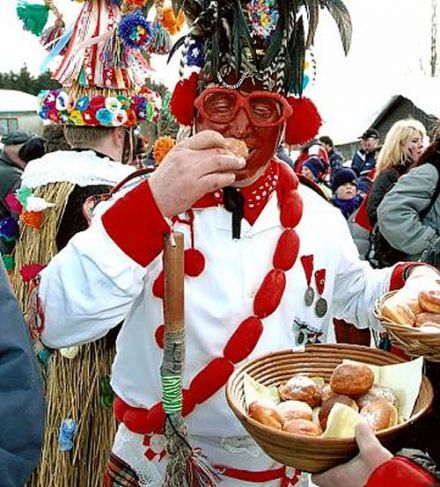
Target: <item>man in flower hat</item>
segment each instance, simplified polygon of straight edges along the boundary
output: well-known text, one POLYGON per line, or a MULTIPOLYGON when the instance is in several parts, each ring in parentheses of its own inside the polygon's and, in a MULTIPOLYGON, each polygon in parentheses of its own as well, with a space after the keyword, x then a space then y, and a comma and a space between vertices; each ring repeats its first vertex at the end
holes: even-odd
POLYGON ((150 24, 142 15, 135 16, 129 4, 123 14, 121 2, 109 0, 89 0, 82 2, 81 9, 72 29, 65 30, 62 15, 51 0, 45 0, 44 5, 19 3, 18 12, 28 28, 39 25, 36 13, 54 14, 55 25, 44 30, 40 25, 41 41, 49 50, 49 59, 62 53, 52 76, 63 86, 59 89, 42 91, 39 96, 39 115, 43 120, 64 126, 65 138, 73 150, 56 151, 30 163, 22 177, 22 186, 17 195, 16 208, 21 214, 21 238, 15 252, 14 286, 31 327, 36 349, 46 380, 46 391, 49 405, 41 465, 31 481, 32 486, 76 487, 100 485, 104 468, 115 432, 115 424, 112 414, 113 393, 109 384, 110 368, 114 353, 114 337, 97 341, 91 344, 51 353, 40 341, 38 330, 32 327, 32 317, 35 310, 30 301, 40 271, 69 240, 72 236, 88 227, 91 205, 84 203, 108 191, 135 169, 127 164, 132 160, 135 146, 134 129, 140 122, 157 119, 161 101, 158 95, 142 86, 149 67, 141 51, 148 39, 150 24))
MULTIPOLYGON (((298 484, 298 472, 268 458, 247 434, 226 405, 224 386, 236 367, 245 360, 312 341, 328 341, 330 319, 335 315, 361 327, 379 327, 372 312, 374 301, 389 290, 403 287, 412 264, 376 271, 360 260, 342 215, 312 190, 301 184, 289 167, 273 156, 283 136, 288 144, 302 143, 315 136, 320 120, 311 102, 302 97, 304 53, 312 41, 321 5, 329 9, 340 27, 347 48, 351 22, 342 2, 275 0, 188 0, 182 4, 191 24, 190 31, 175 47, 182 46, 182 78, 174 92, 170 106, 179 123, 190 127, 194 135, 174 145, 151 177, 128 185, 97 207, 90 228, 74 237, 41 273, 39 293, 43 341, 50 347, 70 346, 100 338, 122 321, 112 373, 112 386, 116 394, 115 413, 120 423, 105 476, 105 486, 160 486, 162 474, 178 451, 165 450, 164 425, 170 426, 170 403, 162 404, 159 377, 164 345, 163 309, 164 281, 162 257, 164 237, 172 228, 185 235, 185 313, 187 352, 183 380, 183 412, 192 445, 201 448, 221 475, 220 486, 286 486, 298 484), (308 17, 308 32, 304 26, 304 15, 308 17)), ((194 473, 193 465, 187 465, 190 474, 179 483, 174 480, 179 471, 167 472, 166 485, 216 485, 216 475, 194 473)), ((419 275, 432 284, 438 276, 434 271, 416 268, 409 277, 404 289, 419 275)), ((168 396, 172 405, 180 406, 181 395, 168 396)))

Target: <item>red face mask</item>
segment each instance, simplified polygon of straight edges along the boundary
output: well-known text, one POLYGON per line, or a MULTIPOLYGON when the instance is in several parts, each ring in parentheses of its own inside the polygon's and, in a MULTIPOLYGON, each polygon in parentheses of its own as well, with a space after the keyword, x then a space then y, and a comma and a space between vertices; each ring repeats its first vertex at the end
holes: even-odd
POLYGON ((248 147, 249 151, 246 167, 237 172, 237 181, 252 179, 260 169, 265 167, 276 151, 284 123, 291 114, 291 108, 285 98, 278 94, 266 91, 255 91, 247 93, 229 89, 216 87, 209 87, 203 91, 193 104, 197 110, 196 121, 196 127, 197 131, 208 129, 216 130, 226 137, 232 137, 244 141, 248 147))

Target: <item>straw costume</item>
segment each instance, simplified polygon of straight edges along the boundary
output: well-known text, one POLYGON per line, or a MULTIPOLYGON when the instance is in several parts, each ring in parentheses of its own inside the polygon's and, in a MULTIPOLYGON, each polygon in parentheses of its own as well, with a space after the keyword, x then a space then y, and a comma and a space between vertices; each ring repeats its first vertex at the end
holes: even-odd
POLYGON ((115 431, 115 422, 112 414, 113 392, 109 384, 109 376, 114 353, 114 335, 93 343, 58 351, 48 350, 40 341, 38 328, 33 325, 39 306, 32 300, 39 272, 67 243, 72 236, 88 227, 95 199, 106 193, 135 169, 126 164, 133 154, 133 128, 144 120, 152 122, 158 118, 161 100, 156 93, 142 87, 149 65, 142 51, 151 33, 149 23, 139 16, 130 24, 131 9, 126 4, 125 13, 121 12, 122 2, 107 0, 85 0, 74 24, 67 29, 60 12, 51 0, 45 0, 44 4, 18 2, 17 11, 26 29, 39 36, 49 52, 45 65, 55 59, 59 61, 52 75, 63 87, 44 91, 39 94, 39 115, 45 121, 84 131, 101 130, 102 134, 121 129, 124 139, 124 148, 118 161, 83 144, 68 151, 56 151, 30 163, 23 174, 21 187, 10 203, 20 215, 20 239, 15 251, 14 288, 30 325, 36 351, 46 383, 47 409, 45 438, 40 465, 29 484, 33 486, 56 487, 99 487, 102 482, 102 474, 115 431), (55 25, 44 29, 50 13, 55 25), (146 27, 137 29, 140 23, 146 27))
MULTIPOLYGON (((224 386, 238 364, 261 354, 310 342, 326 342, 333 314, 363 327, 379 325, 372 313, 374 301, 391 288, 403 286, 405 265, 375 272, 359 259, 345 222, 339 212, 308 187, 302 185, 287 165, 273 157, 282 132, 287 144, 302 143, 314 137, 321 121, 311 101, 301 96, 305 83, 304 63, 306 48, 312 43, 320 7, 326 7, 337 21, 346 49, 349 43, 351 23, 344 5, 339 1, 250 0, 190 0, 175 3, 177 16, 180 3, 190 22, 190 31, 175 45, 174 52, 181 48, 181 78, 171 98, 171 110, 179 123, 196 131, 208 127, 245 142, 250 150, 243 173, 253 175, 240 189, 226 186, 203 196, 165 220, 157 201, 159 175, 171 170, 180 153, 182 165, 203 150, 190 147, 200 133, 173 146, 151 177, 129 182, 110 199, 98 205, 90 228, 75 237, 40 274, 40 319, 44 321, 42 340, 50 347, 70 346, 97 339, 124 320, 118 339, 111 383, 117 397, 113 408, 120 423, 105 476, 105 485, 137 487, 244 486, 287 487, 298 483, 299 472, 279 464, 263 454, 229 410, 224 396, 224 386), (184 235, 186 351, 182 379, 161 385, 160 370, 164 354, 164 281, 163 262, 164 236, 170 233, 170 227, 184 235), (173 411, 183 416, 187 428, 182 435, 182 446, 187 441, 204 452, 215 472, 204 463, 180 465, 187 472, 165 470, 174 456, 166 442, 170 427, 183 432, 171 419, 173 411)), ((176 358, 168 366, 182 367, 182 347, 176 345, 176 358)), ((178 176, 176 172, 168 181, 170 187, 178 176)))

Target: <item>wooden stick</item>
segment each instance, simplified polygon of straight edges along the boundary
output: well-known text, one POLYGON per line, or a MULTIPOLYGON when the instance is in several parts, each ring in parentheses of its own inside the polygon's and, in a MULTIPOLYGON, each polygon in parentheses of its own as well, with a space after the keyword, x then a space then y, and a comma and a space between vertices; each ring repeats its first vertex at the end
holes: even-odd
POLYGON ((164 320, 165 332, 176 332, 184 330, 184 242, 183 233, 176 232, 171 235, 166 235, 165 239, 164 254, 164 320))

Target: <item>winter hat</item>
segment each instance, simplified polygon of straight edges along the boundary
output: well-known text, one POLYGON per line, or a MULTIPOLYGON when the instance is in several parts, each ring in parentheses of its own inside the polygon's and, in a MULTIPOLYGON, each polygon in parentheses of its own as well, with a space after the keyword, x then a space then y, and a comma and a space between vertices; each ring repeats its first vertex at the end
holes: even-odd
POLYGON ((333 180, 332 187, 332 191, 335 193, 338 188, 343 185, 347 183, 351 183, 358 186, 357 176, 353 170, 349 168, 340 168, 335 174, 333 180))
POLYGON ((313 156, 312 156, 304 162, 303 167, 305 167, 309 169, 312 173, 315 179, 321 179, 321 178, 325 171, 325 168, 323 163, 319 157, 313 156))

